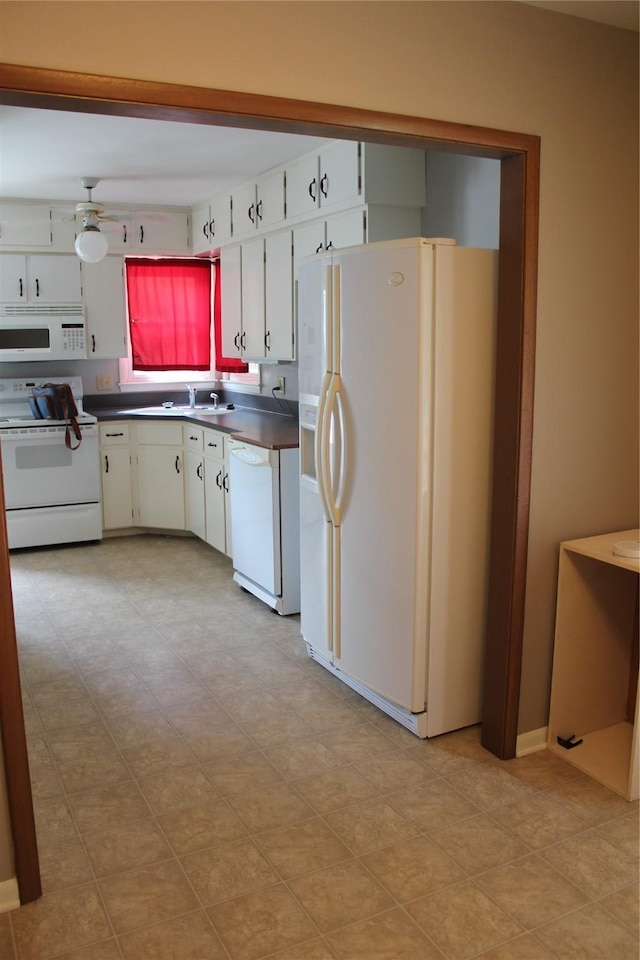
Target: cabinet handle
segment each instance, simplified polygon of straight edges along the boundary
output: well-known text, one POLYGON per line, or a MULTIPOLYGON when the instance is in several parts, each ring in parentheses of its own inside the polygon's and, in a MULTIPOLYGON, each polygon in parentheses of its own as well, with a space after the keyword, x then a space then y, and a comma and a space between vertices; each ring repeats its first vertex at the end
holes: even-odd
POLYGON ((92 343, 92 352, 95 353, 96 351, 96 344, 95 335, 92 335, 91 339, 92 343))
POLYGON ((322 251, 323 249, 323 243, 320 243, 315 252, 318 253, 322 251))
POLYGON ((196 473, 198 477, 201 481, 203 480, 202 471, 202 463, 200 463, 196 469, 196 473))
POLYGON ((144 229, 143 225, 140 225, 140 242, 141 244, 144 243, 144 229))
POLYGON ((218 488, 223 489, 222 480, 222 470, 220 470, 217 475, 216 478, 216 484, 218 488))
POLYGON ((205 222, 202 228, 203 236, 204 234, 205 239, 209 239, 209 230, 210 226, 209 223, 205 222))
POLYGON ((215 218, 211 218, 213 219, 209 222, 209 236, 212 240, 215 236, 215 218))
POLYGON ((199 438, 196 436, 189 436, 189 439, 195 441, 199 438))
POLYGON ((262 207, 263 203, 261 199, 257 204, 256 209, 257 218, 261 221, 262 219, 262 207))
POLYGON ((175 461, 175 469, 177 474, 180 474, 180 459, 179 455, 177 455, 175 461))
POLYGON ((265 348, 268 352, 271 349, 270 344, 270 331, 266 331, 264 339, 265 348))
POLYGON ((240 351, 240 345, 239 341, 240 337, 240 332, 239 332, 235 335, 234 340, 234 344, 237 350, 240 351))
POLYGON ((326 173, 322 177, 320 183, 320 188, 322 195, 326 198, 328 195, 328 177, 326 173))
POLYGON ((332 241, 328 241, 330 242, 326 245, 326 249, 328 249, 333 248, 333 244, 332 241))
POLYGON ((105 473, 108 473, 109 471, 109 464, 108 457, 106 454, 104 458, 105 462, 105 473))
POLYGON ((227 474, 225 474, 222 481, 223 485, 223 489, 227 492, 229 492, 228 477, 230 476, 227 474))
POLYGON ((19 294, 22 299, 23 296, 23 280, 21 277, 19 280, 19 294))
POLYGON ((217 448, 218 446, 218 444, 214 442, 209 441, 207 444, 207 446, 217 448))
POLYGON ((250 220, 254 225, 255 223, 254 212, 255 208, 255 204, 253 202, 248 209, 248 216, 250 220))
POLYGON ((246 331, 243 331, 240 337, 240 344, 243 351, 246 347, 246 331))
POLYGON ((127 243, 128 239, 127 228, 126 224, 123 224, 123 243, 127 243))
POLYGON ((35 279, 36 291, 36 297, 39 297, 40 295, 39 284, 39 279, 37 278, 35 279))
POLYGON ((311 198, 314 202, 317 200, 317 196, 316 189, 317 181, 315 177, 309 184, 308 191, 311 198))

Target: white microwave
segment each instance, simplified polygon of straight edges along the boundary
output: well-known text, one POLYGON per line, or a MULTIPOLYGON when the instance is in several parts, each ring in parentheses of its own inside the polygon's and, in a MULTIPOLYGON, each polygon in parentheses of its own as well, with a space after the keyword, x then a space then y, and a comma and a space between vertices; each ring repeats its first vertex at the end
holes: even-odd
POLYGON ((81 309, 77 312, 71 304, 69 311, 62 314, 60 307, 56 307, 57 312, 49 314, 43 311, 36 314, 19 314, 20 307, 0 311, 0 362, 55 360, 71 360, 86 359, 87 351, 85 318, 81 309))

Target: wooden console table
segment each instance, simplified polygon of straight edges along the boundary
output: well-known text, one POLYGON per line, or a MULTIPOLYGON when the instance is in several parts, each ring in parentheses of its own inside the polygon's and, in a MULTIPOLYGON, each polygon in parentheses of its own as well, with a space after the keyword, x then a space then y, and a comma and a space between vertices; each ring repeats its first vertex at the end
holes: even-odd
POLYGON ((620 541, 638 541, 638 529, 560 543, 557 604, 548 747, 552 752, 630 801, 639 796, 638 728, 638 592, 640 560, 613 554, 614 545, 620 541), (582 742, 568 749, 558 743, 558 738, 575 743, 582 742))

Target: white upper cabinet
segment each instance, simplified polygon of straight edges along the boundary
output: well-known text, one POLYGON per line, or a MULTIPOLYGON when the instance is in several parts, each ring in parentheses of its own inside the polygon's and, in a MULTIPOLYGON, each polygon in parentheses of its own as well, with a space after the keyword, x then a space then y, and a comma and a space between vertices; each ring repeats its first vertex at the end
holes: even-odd
POLYGON ((123 268, 123 259, 119 256, 108 256, 96 264, 82 264, 83 288, 83 302, 85 309, 87 329, 87 359, 118 358, 127 356, 125 298, 123 268))
POLYGON ((286 166, 286 186, 287 220, 305 219, 322 211, 328 212, 364 203, 421 207, 425 202, 425 155, 423 150, 344 141, 336 141, 315 154, 304 157, 286 166))
POLYGON ((232 211, 233 239, 237 239, 250 236, 258 230, 271 229, 282 224, 285 217, 285 180, 284 169, 279 168, 264 175, 257 180, 242 184, 231 193, 232 211))
POLYGON ((3 200, 0 204, 0 247, 27 247, 31 246, 44 247, 52 247, 52 238, 51 209, 49 205, 39 204, 14 203, 3 200))
POLYGON ((241 245, 230 245, 222 248, 220 258, 220 275, 222 330, 222 344, 223 356, 230 358, 241 356, 242 314, 241 264, 241 245))
POLYGON ((192 209, 192 227, 193 231, 192 244, 194 254, 206 253, 215 249, 232 237, 231 212, 231 196, 227 193, 204 202, 192 209))
POLYGON ((75 255, 58 255, 44 254, 40 255, 4 254, 0 254, 0 302, 7 303, 51 304, 56 303, 80 303, 82 296, 81 271, 80 262, 75 255))
POLYGON ((221 249, 221 277, 223 352, 226 357, 240 357, 246 361, 289 360, 294 359, 293 312, 293 256, 291 231, 283 231, 221 249))
POLYGON ((173 253, 177 254, 190 252, 189 217, 185 212, 158 210, 133 211, 108 209, 106 214, 114 220, 105 219, 100 221, 100 230, 108 239, 110 253, 139 254, 173 253))

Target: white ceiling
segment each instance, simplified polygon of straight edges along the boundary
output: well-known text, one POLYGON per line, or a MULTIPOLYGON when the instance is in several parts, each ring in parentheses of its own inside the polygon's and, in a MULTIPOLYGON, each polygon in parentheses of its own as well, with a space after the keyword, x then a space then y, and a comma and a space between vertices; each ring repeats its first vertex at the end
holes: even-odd
MULTIPOLYGON (((191 206, 223 190, 313 149, 324 141, 311 137, 154 120, 0 106, 0 196, 27 199, 44 199, 75 202, 87 199, 80 182, 83 177, 97 177, 100 181, 93 194, 94 200, 107 203, 191 206)), ((632 0, 520 0, 531 5, 638 31, 639 2, 632 0)))
POLYGON ((100 182, 93 192, 93 200, 104 202, 189 206, 288 160, 311 151, 327 141, 312 137, 155 120, 0 106, 0 197, 79 201, 87 198, 81 183, 82 177, 98 177, 100 182))

